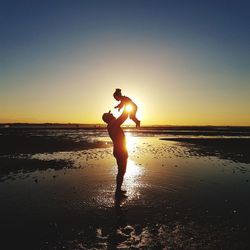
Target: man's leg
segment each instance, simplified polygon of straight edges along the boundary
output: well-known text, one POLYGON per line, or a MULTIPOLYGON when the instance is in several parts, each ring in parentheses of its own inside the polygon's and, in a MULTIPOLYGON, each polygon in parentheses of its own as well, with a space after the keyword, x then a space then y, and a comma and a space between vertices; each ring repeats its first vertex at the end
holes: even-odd
POLYGON ((121 188, 123 181, 124 176, 126 171, 127 162, 127 158, 123 157, 124 158, 116 158, 118 167, 118 171, 116 179, 116 185, 117 183, 116 189, 116 193, 120 193, 121 192, 121 188))

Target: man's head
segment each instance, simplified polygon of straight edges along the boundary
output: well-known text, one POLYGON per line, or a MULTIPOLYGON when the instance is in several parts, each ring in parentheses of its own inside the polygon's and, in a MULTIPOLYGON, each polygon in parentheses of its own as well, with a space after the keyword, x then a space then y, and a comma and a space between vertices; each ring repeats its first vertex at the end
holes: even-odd
POLYGON ((106 123, 108 124, 109 123, 113 120, 116 119, 111 112, 110 110, 108 113, 104 113, 102 116, 102 120, 106 123))

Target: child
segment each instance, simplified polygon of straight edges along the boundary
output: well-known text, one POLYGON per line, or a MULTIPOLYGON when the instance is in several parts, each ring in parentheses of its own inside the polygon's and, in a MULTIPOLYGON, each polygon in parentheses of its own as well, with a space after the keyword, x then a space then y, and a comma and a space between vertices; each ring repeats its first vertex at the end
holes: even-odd
POLYGON ((116 89, 116 90, 113 95, 116 100, 121 102, 114 108, 118 108, 118 111, 125 106, 126 107, 127 105, 131 105, 132 108, 129 114, 130 119, 132 119, 135 123, 137 128, 140 127, 140 121, 136 118, 137 106, 130 98, 122 95, 121 90, 122 89, 116 89))

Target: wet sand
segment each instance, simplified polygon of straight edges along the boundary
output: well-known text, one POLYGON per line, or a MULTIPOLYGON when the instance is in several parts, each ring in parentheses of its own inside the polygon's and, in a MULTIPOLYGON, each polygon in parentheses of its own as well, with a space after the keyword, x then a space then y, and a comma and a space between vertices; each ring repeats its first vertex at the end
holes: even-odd
POLYGON ((15 153, 8 152, 2 153, 0 158, 1 162, 0 195, 1 202, 0 215, 2 240, 0 244, 2 249, 15 249, 19 248, 28 249, 247 249, 250 244, 249 236, 250 230, 250 205, 248 201, 250 194, 250 163, 244 160, 239 160, 238 153, 247 154, 242 148, 230 146, 227 150, 225 144, 238 145, 236 141, 220 142, 208 141, 184 141, 188 138, 169 140, 160 140, 160 137, 136 137, 131 133, 127 133, 128 148, 130 157, 123 187, 127 190, 128 199, 116 200, 114 195, 116 168, 109 139, 105 137, 98 138, 99 147, 94 146, 96 141, 85 140, 93 145, 88 148, 50 151, 38 150, 15 153), (220 151, 220 146, 229 153, 230 157, 220 151), (216 151, 208 150, 209 146, 216 151), (236 158, 231 156, 235 154, 236 158))

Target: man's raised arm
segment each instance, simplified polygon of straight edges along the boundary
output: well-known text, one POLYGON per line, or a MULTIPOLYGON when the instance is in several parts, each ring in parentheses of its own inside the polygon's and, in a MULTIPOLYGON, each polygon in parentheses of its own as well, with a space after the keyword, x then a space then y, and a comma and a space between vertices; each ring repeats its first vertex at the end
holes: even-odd
POLYGON ((116 119, 116 125, 120 126, 125 122, 128 117, 128 113, 124 107, 123 113, 116 119))

